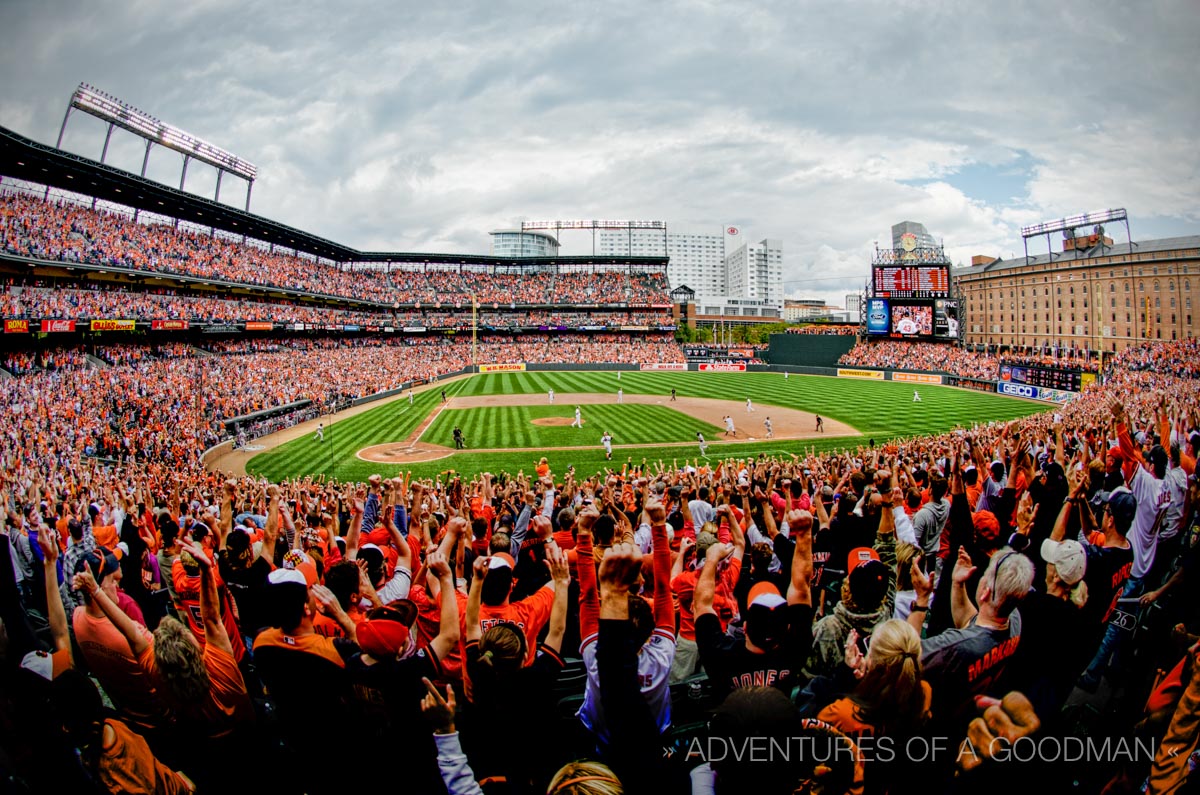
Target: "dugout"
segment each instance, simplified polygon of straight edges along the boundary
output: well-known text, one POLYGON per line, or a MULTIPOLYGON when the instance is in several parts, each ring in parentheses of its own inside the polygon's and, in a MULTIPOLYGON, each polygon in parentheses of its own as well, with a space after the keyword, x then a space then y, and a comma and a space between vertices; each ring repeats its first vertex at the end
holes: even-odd
POLYGON ((852 349, 857 341, 857 337, 850 335, 831 335, 778 333, 770 335, 768 349, 764 359, 772 365, 808 367, 837 367, 839 358, 852 349))

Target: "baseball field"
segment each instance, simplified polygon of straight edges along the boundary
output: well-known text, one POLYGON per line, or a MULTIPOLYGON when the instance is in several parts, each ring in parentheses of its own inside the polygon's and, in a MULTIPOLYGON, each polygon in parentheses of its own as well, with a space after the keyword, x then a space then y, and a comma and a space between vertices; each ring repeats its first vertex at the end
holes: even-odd
POLYGON ((1033 402, 969 390, 919 385, 920 402, 913 402, 913 384, 766 373, 680 372, 589 372, 510 372, 471 376, 436 384, 344 417, 325 418, 322 439, 315 420, 258 440, 243 452, 218 456, 210 466, 278 479, 320 474, 341 479, 364 479, 372 473, 413 472, 414 476, 429 477, 450 470, 467 473, 489 470, 530 471, 544 454, 555 473, 574 465, 580 472, 594 472, 629 461, 692 460, 701 455, 697 434, 704 436, 708 459, 846 448, 1024 416, 1049 408, 1033 402), (607 461, 599 439, 607 431, 613 439, 613 461, 607 461), (460 429, 465 449, 455 450, 454 429, 460 429), (816 415, 823 418, 823 430, 816 429, 816 415))
POLYGON ((632 460, 691 460, 701 456, 697 432, 704 437, 709 458, 847 448, 1019 417, 1048 409, 1046 405, 991 394, 938 386, 918 385, 921 402, 913 402, 914 385, 904 383, 762 373, 655 372, 578 372, 479 374, 434 385, 373 406, 324 419, 323 440, 315 420, 255 441, 248 450, 219 455, 209 463, 215 468, 259 474, 274 479, 323 474, 341 479, 365 480, 368 475, 410 471, 416 476, 431 476, 452 469, 464 474, 485 470, 530 471, 543 455, 556 473, 571 465, 588 474, 632 460), (605 431, 613 437, 613 461, 607 461, 600 440, 605 431), (460 429, 466 449, 455 450, 454 429, 460 429), (816 415, 823 417, 823 431, 816 430, 816 415))

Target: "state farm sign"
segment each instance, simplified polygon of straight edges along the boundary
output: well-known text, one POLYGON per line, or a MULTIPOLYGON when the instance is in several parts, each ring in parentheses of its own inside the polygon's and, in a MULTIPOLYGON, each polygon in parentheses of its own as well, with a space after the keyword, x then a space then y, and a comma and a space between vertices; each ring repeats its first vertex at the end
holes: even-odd
POLYGON ((713 372, 742 372, 746 370, 746 365, 743 363, 702 363, 697 366, 700 371, 713 372))

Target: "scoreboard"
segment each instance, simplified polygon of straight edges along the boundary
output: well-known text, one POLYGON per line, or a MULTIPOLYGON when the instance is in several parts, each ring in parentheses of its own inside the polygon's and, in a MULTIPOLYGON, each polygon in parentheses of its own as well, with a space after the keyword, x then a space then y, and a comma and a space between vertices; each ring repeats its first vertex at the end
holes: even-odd
MULTIPOLYGON (((1043 388, 1076 392, 1081 391, 1085 375, 1079 371, 1041 366, 1031 366, 1002 364, 1000 368, 1000 380, 1043 388)), ((1094 380, 1094 374, 1087 374, 1091 376, 1089 380, 1094 380)))
POLYGON ((949 267, 944 265, 911 265, 889 266, 875 266, 873 274, 873 291, 875 296, 881 298, 913 298, 917 299, 946 297, 949 293, 950 285, 949 267))

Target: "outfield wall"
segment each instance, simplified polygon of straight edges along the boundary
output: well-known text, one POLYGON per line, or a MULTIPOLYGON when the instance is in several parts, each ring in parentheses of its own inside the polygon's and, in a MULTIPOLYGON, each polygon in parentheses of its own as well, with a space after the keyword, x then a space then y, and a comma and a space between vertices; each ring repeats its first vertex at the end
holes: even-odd
POLYGON ((772 365, 787 365, 805 367, 835 368, 841 356, 851 350, 857 341, 857 337, 847 335, 781 334, 770 334, 768 349, 764 358, 772 365))

